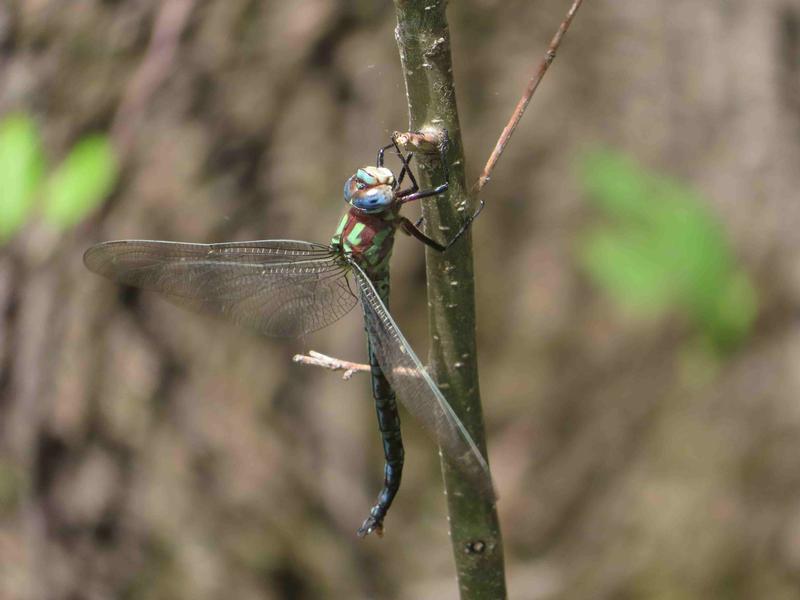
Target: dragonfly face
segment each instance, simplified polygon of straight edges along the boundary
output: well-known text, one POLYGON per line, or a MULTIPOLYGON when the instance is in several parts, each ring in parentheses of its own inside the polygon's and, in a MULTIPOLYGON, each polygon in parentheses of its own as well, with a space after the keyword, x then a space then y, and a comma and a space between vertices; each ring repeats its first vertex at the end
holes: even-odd
POLYGON ((390 170, 384 167, 377 167, 369 166, 360 169, 346 181, 344 188, 344 199, 352 206, 366 213, 379 213, 388 209, 395 200, 395 189, 396 185, 394 176, 390 170))

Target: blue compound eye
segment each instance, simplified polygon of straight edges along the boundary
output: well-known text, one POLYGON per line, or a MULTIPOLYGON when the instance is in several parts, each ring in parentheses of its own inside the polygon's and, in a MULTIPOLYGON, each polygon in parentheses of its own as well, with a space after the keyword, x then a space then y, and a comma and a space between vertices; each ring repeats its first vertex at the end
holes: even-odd
POLYGON ((393 195, 390 190, 379 188, 371 188, 364 192, 360 193, 352 199, 352 205, 362 210, 369 212, 381 212, 391 205, 393 199, 393 195))
POLYGON ((344 188, 343 193, 344 191, 344 196, 345 200, 349 202, 351 198, 351 179, 347 179, 349 180, 345 181, 344 188))

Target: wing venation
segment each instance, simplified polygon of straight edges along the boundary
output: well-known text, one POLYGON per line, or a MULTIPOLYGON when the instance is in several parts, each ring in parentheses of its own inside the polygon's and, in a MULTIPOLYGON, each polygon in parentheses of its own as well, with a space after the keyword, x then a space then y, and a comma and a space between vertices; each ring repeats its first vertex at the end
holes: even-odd
POLYGON ((84 255, 84 262, 89 269, 116 282, 158 292, 174 303, 194 309, 220 315, 267 335, 282 337, 296 337, 327 326, 347 313, 358 301, 350 289, 347 279, 349 268, 334 251, 324 245, 292 240, 271 240, 214 244, 201 244, 140 240, 124 240, 101 243, 91 247, 84 255))

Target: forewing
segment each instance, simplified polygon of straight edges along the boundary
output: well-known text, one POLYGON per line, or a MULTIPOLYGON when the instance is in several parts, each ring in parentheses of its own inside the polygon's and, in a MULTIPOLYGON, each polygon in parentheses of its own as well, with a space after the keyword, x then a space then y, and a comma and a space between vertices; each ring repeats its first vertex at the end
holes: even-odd
POLYGON ((220 315, 267 335, 283 337, 295 337, 321 328, 344 316, 358 301, 350 289, 347 278, 349 267, 332 251, 323 245, 291 240, 273 240, 216 244, 195 244, 175 242, 136 240, 103 242, 92 247, 84 254, 84 262, 90 270, 119 283, 159 292, 176 304, 220 315))
POLYGON ((478 491, 492 498, 496 497, 488 465, 472 438, 418 358, 402 334, 368 277, 354 262, 352 268, 361 295, 367 329, 371 344, 383 372, 401 402, 433 436, 437 443, 447 456, 465 475, 478 491))

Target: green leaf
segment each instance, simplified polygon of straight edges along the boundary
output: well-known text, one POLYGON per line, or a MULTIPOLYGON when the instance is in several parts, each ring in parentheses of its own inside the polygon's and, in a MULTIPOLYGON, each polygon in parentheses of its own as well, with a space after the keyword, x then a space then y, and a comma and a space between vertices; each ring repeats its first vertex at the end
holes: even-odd
POLYGON ((663 264, 644 240, 636 239, 635 235, 610 229, 599 228, 587 234, 580 248, 580 254, 584 267, 595 281, 608 292, 617 303, 640 316, 652 316, 657 315, 667 308, 673 296, 669 279, 666 275, 663 264))
POLYGON ((632 219, 639 217, 646 220, 652 217, 651 211, 641 202, 641 198, 649 195, 648 184, 641 170, 629 159, 620 154, 604 151, 596 151, 584 157, 582 172, 583 185, 589 196, 589 200, 599 209, 610 215, 632 219))
POLYGON ((43 209, 43 216, 47 222, 58 228, 68 228, 80 222, 100 204, 115 186, 118 172, 117 161, 112 147, 107 137, 100 135, 92 135, 79 141, 49 178, 46 187, 43 209))
POLYGON ((683 312, 719 352, 731 350, 746 337, 758 312, 756 292, 746 275, 738 268, 720 223, 708 209, 703 198, 682 183, 644 170, 628 158, 609 150, 591 153, 585 160, 581 173, 590 200, 600 213, 604 222, 589 229, 580 243, 579 259, 591 278, 619 304, 638 313, 654 317, 669 312, 683 312))
POLYGON ((40 138, 35 122, 25 114, 12 114, 0 121, 0 245, 10 239, 25 222, 33 206, 36 192, 41 181, 44 168, 44 160, 42 155, 40 138))
POLYGON ((719 351, 726 351, 734 348, 740 344, 750 331, 758 313, 758 301, 756 291, 748 277, 742 272, 736 272, 729 277, 717 298, 717 304, 709 322, 710 336, 719 351))

